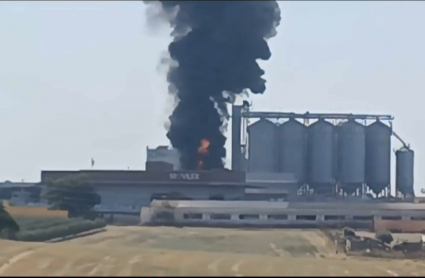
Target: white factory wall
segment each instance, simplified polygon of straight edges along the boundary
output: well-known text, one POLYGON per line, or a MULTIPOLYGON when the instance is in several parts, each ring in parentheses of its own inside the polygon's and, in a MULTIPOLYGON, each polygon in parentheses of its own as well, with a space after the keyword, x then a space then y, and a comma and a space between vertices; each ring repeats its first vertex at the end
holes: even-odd
POLYGON ((179 185, 179 187, 163 185, 165 186, 151 185, 153 186, 146 185, 136 186, 132 185, 128 186, 124 185, 120 186, 100 185, 95 188, 96 190, 102 198, 101 206, 110 207, 127 207, 129 208, 134 207, 139 209, 143 206, 149 206, 153 194, 164 194, 174 192, 176 192, 186 197, 194 199, 202 199, 207 200, 211 197, 221 195, 226 199, 230 199, 243 198, 245 190, 243 187, 218 187, 212 186, 210 187, 193 185, 183 186, 179 185))

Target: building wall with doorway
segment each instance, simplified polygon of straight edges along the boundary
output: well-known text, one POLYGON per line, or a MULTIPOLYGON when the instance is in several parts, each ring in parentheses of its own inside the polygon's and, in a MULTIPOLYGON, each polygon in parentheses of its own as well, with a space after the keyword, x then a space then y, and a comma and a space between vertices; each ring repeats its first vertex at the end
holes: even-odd
POLYGON ((133 210, 133 208, 139 212, 141 207, 149 206, 152 199, 156 197, 159 198, 167 194, 170 198, 183 199, 201 200, 218 199, 222 198, 226 200, 243 199, 245 194, 245 187, 241 186, 213 186, 197 185, 193 184, 189 185, 157 185, 110 185, 96 185, 95 189, 101 197, 101 205, 107 207, 113 207, 117 206, 133 210))
POLYGON ((160 199, 164 197, 170 199, 203 200, 242 200, 246 198, 246 188, 269 188, 271 192, 279 193, 284 188, 293 195, 296 194, 297 185, 293 179, 287 175, 267 175, 259 174, 251 175, 247 178, 245 172, 223 170, 201 171, 189 171, 185 172, 177 171, 117 171, 95 170, 84 170, 80 171, 43 171, 41 175, 41 183, 71 175, 83 174, 88 178, 88 182, 93 185, 95 189, 100 195, 102 200, 99 207, 106 210, 109 207, 120 207, 125 210, 138 210, 140 213, 140 207, 148 206, 153 198, 160 199))

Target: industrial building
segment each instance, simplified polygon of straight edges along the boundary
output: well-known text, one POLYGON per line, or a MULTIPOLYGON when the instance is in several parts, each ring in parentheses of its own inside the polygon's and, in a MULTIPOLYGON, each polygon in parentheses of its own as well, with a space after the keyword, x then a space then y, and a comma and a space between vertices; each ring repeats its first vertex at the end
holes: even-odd
MULTIPOLYGON (((378 217, 384 210, 366 205, 377 202, 395 208, 388 211, 391 215, 395 213, 397 206, 404 202, 410 202, 414 196, 413 181, 414 152, 393 130, 391 122, 394 118, 389 115, 321 114, 309 113, 301 114, 277 112, 251 112, 248 106, 245 102, 243 106, 232 106, 232 170, 190 171, 181 171, 178 151, 162 146, 152 149, 147 148, 146 171, 95 171, 91 170, 73 171, 41 171, 41 184, 53 179, 61 178, 68 175, 85 174, 89 182, 101 196, 101 204, 94 208, 98 211, 113 214, 117 213, 139 215, 143 208, 148 208, 154 200, 185 200, 189 202, 214 200, 250 203, 250 209, 241 207, 236 214, 248 210, 260 217, 258 221, 262 222, 270 206, 285 210, 284 203, 289 202, 293 205, 285 212, 289 218, 268 224, 298 224, 302 222, 296 215, 309 212, 316 220, 307 224, 324 224, 341 223, 342 215, 348 221, 352 221, 354 217, 378 217), (389 190, 391 182, 391 135, 402 141, 403 147, 395 152, 396 162, 396 190, 403 198, 389 198, 389 190), (257 213, 253 212, 252 202, 265 205, 257 213), (359 215, 351 215, 352 209, 345 209, 348 202, 358 210, 359 215), (384 199, 375 199, 368 194, 369 190, 384 199), (332 214, 338 206, 342 206, 337 215, 332 214), (330 214, 336 217, 336 221, 327 219, 330 214), (311 203, 322 204, 321 207, 311 207, 311 203), (251 124, 250 119, 260 119, 251 124), (276 204, 269 203, 277 200, 276 204)), ((424 215, 424 210, 412 203, 416 214, 424 215)), ((406 208, 401 217, 410 217, 410 208, 406 208)))
POLYGON ((391 182, 391 136, 395 136, 404 145, 396 153, 396 191, 405 198, 414 197, 414 153, 406 143, 393 131, 392 124, 393 117, 389 115, 320 114, 310 113, 301 114, 278 112, 253 112, 249 110, 249 105, 232 106, 232 170, 242 170, 251 173, 294 173, 300 187, 308 188, 307 192, 317 195, 364 195, 370 190, 377 196, 388 196, 391 182), (252 119, 260 119, 254 123, 248 123, 252 119))
POLYGON ((425 204, 395 203, 391 204, 380 202, 345 202, 341 203, 333 202, 328 203, 316 202, 285 202, 281 203, 261 201, 252 202, 246 201, 236 201, 232 202, 222 201, 168 201, 154 200, 148 210, 146 208, 141 215, 141 221, 145 223, 158 223, 164 225, 170 225, 221 226, 244 226, 249 225, 261 227, 302 227, 335 226, 347 226, 372 229, 375 224, 384 225, 386 221, 406 221, 411 222, 409 224, 424 227, 425 204))
POLYGON ((170 171, 175 169, 175 171, 180 170, 180 156, 177 150, 170 148, 167 146, 158 146, 157 148, 151 149, 147 146, 146 153, 146 160, 145 169, 148 171, 154 170, 158 168, 163 169, 165 168, 170 171))
POLYGON ((44 192, 45 188, 36 185, 36 183, 22 182, 14 182, 7 181, 0 183, 0 200, 7 200, 11 203, 18 205, 26 205, 30 204, 34 205, 42 202, 40 199, 40 195, 44 192))
POLYGON ((153 199, 216 200, 240 200, 249 199, 253 200, 264 199, 268 200, 281 198, 285 199, 289 196, 296 196, 298 188, 297 182, 292 174, 275 174, 271 177, 260 174, 251 174, 240 171, 219 170, 211 171, 162 171, 158 169, 154 171, 104 171, 92 170, 70 171, 41 171, 41 184, 71 175, 84 174, 89 182, 101 197, 101 204, 95 208, 100 211, 139 214, 142 207, 148 207, 153 199))

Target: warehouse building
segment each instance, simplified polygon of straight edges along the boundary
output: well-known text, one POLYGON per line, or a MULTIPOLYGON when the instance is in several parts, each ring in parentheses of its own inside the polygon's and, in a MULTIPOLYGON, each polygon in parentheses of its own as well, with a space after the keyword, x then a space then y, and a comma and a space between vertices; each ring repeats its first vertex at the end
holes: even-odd
POLYGON ((242 200, 246 199, 257 200, 285 199, 297 195, 297 183, 293 175, 284 173, 274 174, 253 174, 223 170, 209 171, 129 171, 105 171, 84 170, 80 171, 41 171, 41 183, 71 175, 86 174, 89 182, 101 196, 101 204, 96 207, 98 210, 113 211, 139 214, 141 207, 148 207, 153 199, 205 200, 242 200))

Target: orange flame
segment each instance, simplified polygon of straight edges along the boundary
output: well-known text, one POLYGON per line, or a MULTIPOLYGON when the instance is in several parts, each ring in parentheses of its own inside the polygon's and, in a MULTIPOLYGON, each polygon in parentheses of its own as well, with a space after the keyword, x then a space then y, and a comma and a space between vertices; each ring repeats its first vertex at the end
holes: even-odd
POLYGON ((208 149, 210 145, 210 141, 206 139, 202 139, 200 142, 200 147, 198 149, 198 153, 204 155, 208 153, 208 149))
POLYGON ((198 161, 198 169, 203 169, 204 161, 203 163, 202 157, 208 154, 208 149, 210 145, 210 141, 206 139, 202 139, 200 142, 200 145, 198 149, 198 153, 200 154, 200 157, 198 161))

